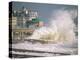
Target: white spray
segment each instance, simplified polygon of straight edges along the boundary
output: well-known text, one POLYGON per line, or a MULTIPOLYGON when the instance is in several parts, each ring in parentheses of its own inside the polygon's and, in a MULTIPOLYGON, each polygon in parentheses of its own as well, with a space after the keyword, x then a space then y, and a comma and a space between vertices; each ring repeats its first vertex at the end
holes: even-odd
MULTIPOLYGON (((44 26, 38 29, 33 32, 32 36, 28 37, 29 39, 33 39, 42 40, 46 42, 53 43, 60 43, 61 42, 62 43, 67 42, 71 42, 77 39, 76 38, 74 31, 75 27, 75 25, 73 21, 73 17, 75 16, 71 15, 75 12, 71 11, 69 11, 65 10, 67 11, 63 10, 58 10, 60 11, 56 11, 56 12, 52 14, 50 21, 48 24, 50 25, 48 26, 44 26), (72 12, 73 12, 73 13, 72 14, 72 12)), ((77 13, 77 12, 76 11, 76 13, 77 13)))

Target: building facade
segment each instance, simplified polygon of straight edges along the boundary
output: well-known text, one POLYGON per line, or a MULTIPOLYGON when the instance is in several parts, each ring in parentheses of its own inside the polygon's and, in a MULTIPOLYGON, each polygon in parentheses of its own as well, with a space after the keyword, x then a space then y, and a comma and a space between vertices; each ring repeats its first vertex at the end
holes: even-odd
POLYGON ((12 13, 12 24, 11 22, 12 26, 12 40, 24 40, 25 39, 33 33, 35 29, 43 26, 43 21, 40 21, 38 18, 38 13, 35 11, 33 11, 29 9, 24 8, 21 10, 17 10, 19 11, 14 10, 12 13))

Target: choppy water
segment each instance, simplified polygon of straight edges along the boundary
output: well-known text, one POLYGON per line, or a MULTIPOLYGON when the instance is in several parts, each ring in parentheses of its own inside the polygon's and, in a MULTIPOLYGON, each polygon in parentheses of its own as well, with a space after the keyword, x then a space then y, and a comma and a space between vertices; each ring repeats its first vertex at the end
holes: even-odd
POLYGON ((49 23, 48 22, 48 26, 44 26, 40 28, 35 30, 32 35, 33 36, 28 37, 28 39, 32 39, 45 40, 43 41, 48 42, 59 43, 57 42, 62 43, 68 42, 66 43, 72 43, 73 41, 77 42, 74 40, 78 40, 77 39, 75 32, 76 31, 78 31, 76 29, 77 27, 74 22, 74 19, 78 16, 75 14, 73 16, 73 13, 78 13, 77 12, 76 10, 66 11, 68 10, 59 10, 61 11, 57 11, 54 15, 53 13, 49 23))

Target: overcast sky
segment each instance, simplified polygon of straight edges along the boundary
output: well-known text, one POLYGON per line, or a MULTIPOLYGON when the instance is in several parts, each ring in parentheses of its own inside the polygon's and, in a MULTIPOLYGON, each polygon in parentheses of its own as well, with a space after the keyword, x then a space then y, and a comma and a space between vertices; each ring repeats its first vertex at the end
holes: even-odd
MULTIPOLYGON (((25 6, 25 8, 33 10, 38 11, 39 18, 43 20, 45 23, 49 21, 50 21, 50 20, 52 13, 55 14, 53 12, 57 10, 65 9, 66 10, 72 10, 70 9, 74 10, 72 9, 77 9, 77 6, 73 5, 66 5, 52 4, 46 4, 36 3, 22 2, 13 2, 13 10, 21 10, 23 6, 24 8, 25 6)), ((56 11, 56 13, 57 13, 57 12, 56 11)))

